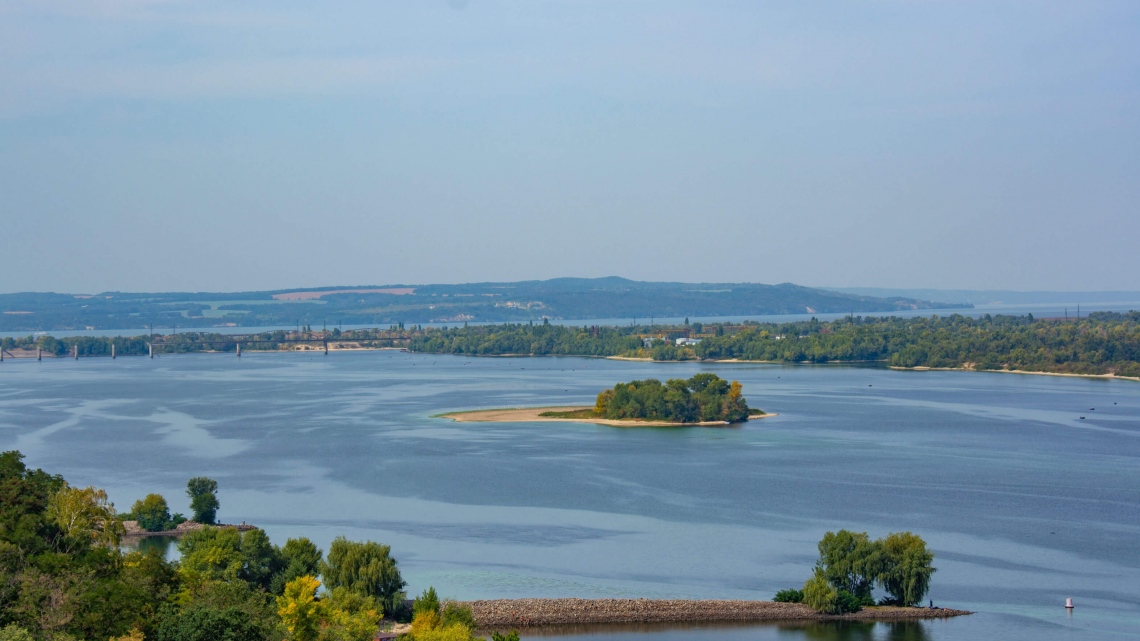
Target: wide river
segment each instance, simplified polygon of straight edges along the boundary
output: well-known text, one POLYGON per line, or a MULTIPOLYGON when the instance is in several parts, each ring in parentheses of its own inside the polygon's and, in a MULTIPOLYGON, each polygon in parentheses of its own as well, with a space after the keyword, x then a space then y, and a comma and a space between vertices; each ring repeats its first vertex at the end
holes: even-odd
POLYGON ((904 626, 774 626, 568 631, 562 639, 919 639, 1092 639, 1140 637, 1140 383, 988 373, 902 372, 870 367, 660 364, 577 358, 471 358, 378 351, 317 354, 186 355, 157 358, 7 361, 0 365, 0 448, 24 451, 29 464, 62 474, 73 484, 103 486, 122 510, 149 491, 164 493, 176 510, 187 511, 184 487, 189 476, 206 475, 219 480, 222 521, 257 523, 277 542, 304 534, 325 547, 337 535, 389 543, 413 594, 431 585, 454 598, 549 596, 768 599, 779 589, 802 584, 815 561, 815 544, 826 531, 847 528, 879 536, 906 529, 923 535, 937 555, 931 597, 936 605, 975 610, 975 616, 904 626), (450 410, 591 402, 598 390, 629 379, 687 377, 701 370, 740 380, 751 404, 780 415, 734 428, 619 428, 567 423, 455 423, 432 416, 450 410), (1062 606, 1069 596, 1078 607, 1070 614, 1062 606))

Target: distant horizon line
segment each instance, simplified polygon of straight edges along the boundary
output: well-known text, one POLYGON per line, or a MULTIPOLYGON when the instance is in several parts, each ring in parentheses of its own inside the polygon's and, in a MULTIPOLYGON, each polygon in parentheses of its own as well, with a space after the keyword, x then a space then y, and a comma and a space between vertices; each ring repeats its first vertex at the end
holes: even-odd
POLYGON ((489 280, 457 282, 394 283, 378 284, 328 285, 263 289, 245 289, 223 290, 208 289, 136 290, 118 289, 104 290, 93 293, 52 290, 23 290, 0 292, 0 296, 38 294, 81 296, 95 296, 121 294, 240 294, 245 293, 268 294, 280 294, 348 289, 406 289, 445 286, 502 285, 574 280, 585 281, 624 281, 643 284, 722 285, 792 286, 846 293, 862 291, 895 292, 942 292, 992 294, 1081 294, 1085 295, 1106 294, 1135 294, 1140 297, 1140 289, 1133 290, 1125 289, 1084 290, 1068 289, 1033 289, 948 287, 855 285, 847 286, 807 285, 788 281, 777 283, 768 283, 757 281, 690 281, 668 280, 640 280, 617 276, 593 277, 564 276, 543 279, 503 280, 489 280))

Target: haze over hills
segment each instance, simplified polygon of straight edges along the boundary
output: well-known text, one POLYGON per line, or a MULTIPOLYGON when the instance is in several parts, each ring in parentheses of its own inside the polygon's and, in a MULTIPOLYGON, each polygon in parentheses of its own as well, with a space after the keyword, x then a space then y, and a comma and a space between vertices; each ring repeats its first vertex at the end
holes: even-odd
POLYGON ((494 322, 552 319, 576 319, 756 315, 804 313, 868 313, 918 309, 958 309, 971 307, 961 303, 941 303, 912 297, 860 295, 786 284, 643 282, 614 277, 592 279, 563 278, 541 281, 500 282, 455 284, 359 286, 230 293, 134 293, 112 292, 97 294, 21 293, 0 295, 0 331, 41 331, 85 329, 142 329, 151 325, 159 327, 205 328, 223 326, 291 326, 297 324, 387 324, 467 321, 494 322))
POLYGON ((1025 305, 1048 304, 1101 303, 1131 303, 1140 301, 1140 291, 1023 291, 1001 290, 958 290, 954 289, 906 288, 842 287, 840 288, 825 288, 833 291, 862 296, 881 297, 902 297, 944 301, 954 303, 968 303, 972 305, 1025 305))

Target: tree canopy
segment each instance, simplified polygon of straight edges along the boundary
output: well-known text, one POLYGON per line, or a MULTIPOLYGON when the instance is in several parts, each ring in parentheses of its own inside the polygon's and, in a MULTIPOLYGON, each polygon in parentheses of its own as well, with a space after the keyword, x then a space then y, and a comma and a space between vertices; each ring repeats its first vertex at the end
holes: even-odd
POLYGON ((411 337, 411 351, 479 355, 521 354, 641 357, 664 361, 711 359, 733 359, 796 363, 858 362, 875 361, 902 367, 969 367, 980 369, 1140 376, 1140 311, 1126 313, 1097 312, 1079 320, 1036 319, 1032 316, 984 315, 978 319, 955 314, 942 317, 848 317, 828 322, 815 320, 780 323, 749 322, 732 326, 661 325, 616 327, 512 324, 427 329, 411 337), (699 343, 675 345, 674 337, 691 337, 699 343))
POLYGON ((396 560, 390 556, 390 547, 372 541, 354 542, 338 536, 331 545, 321 573, 329 588, 343 587, 360 595, 374 599, 386 612, 396 611, 402 606, 405 596, 403 589, 406 585, 399 572, 396 560))
POLYGON ((218 487, 216 480, 205 477, 196 477, 189 480, 187 486, 187 494, 191 501, 190 507, 193 514, 192 519, 199 523, 210 525, 216 523, 216 515, 220 505, 216 495, 218 487))
POLYGON ((658 379, 649 379, 617 384, 614 388, 602 392, 598 395, 594 411, 596 416, 612 419, 643 419, 685 423, 720 421, 731 423, 746 420, 749 414, 747 402, 742 395, 742 386, 736 380, 731 383, 711 373, 700 373, 687 380, 670 378, 664 385, 658 379))
MULTIPOLYGON (((293 601, 316 603, 312 641, 369 641, 375 635, 382 611, 375 593, 391 604, 403 599, 402 584, 388 547, 373 542, 359 543, 338 539, 338 557, 328 566, 355 577, 354 589, 332 586, 318 595, 316 575, 322 566, 322 551, 306 538, 289 539, 279 548, 259 528, 242 532, 232 527, 207 527, 187 533, 180 543, 181 561, 172 564, 157 549, 146 553, 121 551, 116 540, 122 525, 103 489, 71 487, 62 477, 27 468, 19 452, 0 453, 0 641, 73 641, 80 639, 123 641, 280 641, 306 633, 280 606, 293 601)), ((159 524, 170 518, 165 501, 156 493, 138 502, 135 511, 159 524)))
POLYGON ((822 612, 834 614, 858 610, 862 606, 874 604, 873 588, 879 587, 887 594, 879 603, 892 605, 913 606, 921 602, 929 590, 931 576, 936 570, 932 565, 934 557, 921 537, 910 532, 893 533, 882 539, 871 541, 867 534, 840 530, 836 532, 827 532, 818 544, 819 557, 812 574, 801 590, 782 590, 777 596, 777 601, 800 601, 822 612))

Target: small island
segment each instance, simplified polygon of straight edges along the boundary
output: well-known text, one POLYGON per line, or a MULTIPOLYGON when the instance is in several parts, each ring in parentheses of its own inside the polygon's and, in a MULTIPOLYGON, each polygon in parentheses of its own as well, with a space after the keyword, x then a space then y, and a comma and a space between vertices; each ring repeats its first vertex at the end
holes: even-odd
POLYGON ((750 408, 742 394, 742 385, 737 381, 729 382, 712 373, 700 373, 689 379, 671 379, 663 383, 656 379, 634 380, 600 392, 594 406, 574 406, 483 410, 447 413, 440 416, 461 422, 587 422, 615 426, 665 427, 674 426, 724 426, 773 415, 756 408, 750 408))

